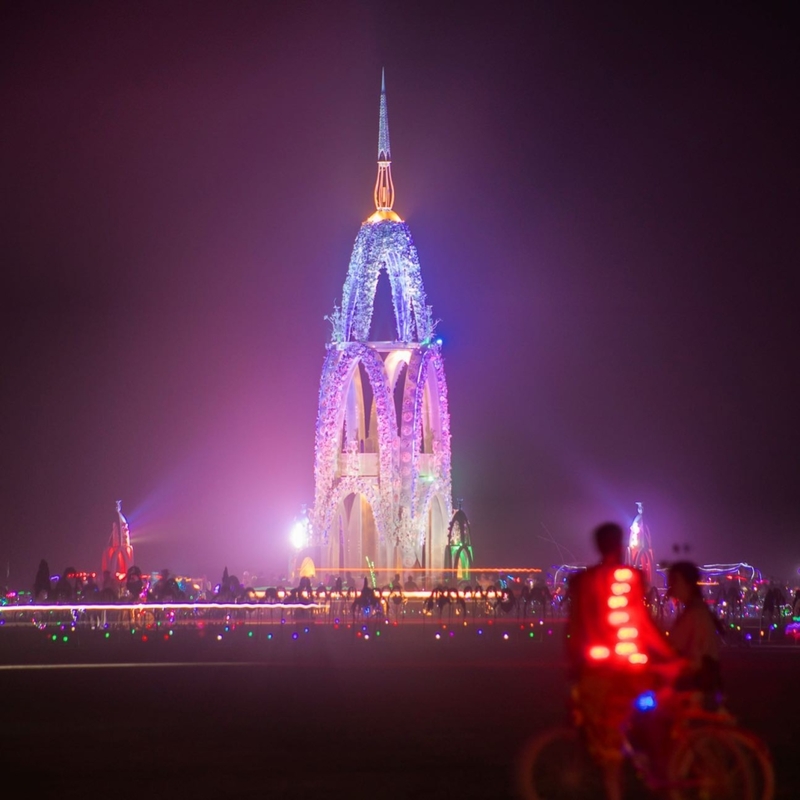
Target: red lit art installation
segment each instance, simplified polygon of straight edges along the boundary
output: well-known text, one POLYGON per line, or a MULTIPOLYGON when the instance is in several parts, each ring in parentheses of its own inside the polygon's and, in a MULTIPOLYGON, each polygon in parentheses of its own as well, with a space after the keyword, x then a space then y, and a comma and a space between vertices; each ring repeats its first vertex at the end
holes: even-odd
POLYGON ((116 519, 112 525, 112 530, 108 545, 103 552, 101 567, 102 574, 108 572, 112 577, 119 575, 126 575, 128 571, 134 564, 134 556, 128 521, 121 510, 121 500, 116 500, 116 519))

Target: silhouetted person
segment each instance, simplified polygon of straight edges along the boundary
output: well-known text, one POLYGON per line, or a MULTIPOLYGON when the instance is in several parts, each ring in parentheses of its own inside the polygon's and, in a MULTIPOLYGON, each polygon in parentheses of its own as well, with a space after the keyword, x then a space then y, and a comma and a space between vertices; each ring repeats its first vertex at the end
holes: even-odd
POLYGON ((135 565, 128 569, 126 576, 126 588, 134 601, 138 601, 140 599, 143 589, 143 582, 141 570, 135 565))
POLYGON ((668 572, 669 594, 681 604, 682 609, 670 631, 669 643, 680 658, 684 659, 685 663, 675 684, 677 691, 702 692, 705 706, 710 709, 719 705, 722 687, 719 653, 719 640, 723 631, 721 624, 708 607, 703 597, 700 582, 700 573, 696 565, 686 560, 672 565, 668 572))
POLYGON ((600 563, 574 575, 569 584, 570 614, 567 629, 567 649, 577 706, 583 719, 590 753, 603 772, 607 800, 620 800, 622 796, 622 765, 624 758, 624 728, 630 719, 634 699, 644 690, 651 687, 652 679, 645 667, 653 654, 673 661, 674 655, 662 638, 644 607, 644 578, 641 571, 623 564, 624 535, 621 527, 614 523, 605 523, 594 530, 594 540, 601 557, 600 563))
POLYGON ((86 583, 83 588, 82 592, 84 597, 89 601, 96 601, 99 595, 100 590, 95 581, 94 575, 90 574, 88 575, 86 583))
POLYGON ((367 578, 365 576, 363 586, 360 594, 360 598, 362 606, 372 605, 375 601, 375 592, 373 588, 369 586, 367 578))
POLYGON ((34 596, 36 600, 40 602, 48 599, 50 592, 50 571, 46 560, 42 559, 40 562, 35 578, 34 585, 34 596))
POLYGON ((770 585, 766 592, 762 609, 762 616, 766 616, 771 621, 774 616, 780 613, 780 607, 786 602, 784 594, 780 587, 770 582, 770 585))
POLYGON ((542 616, 545 617, 547 613, 547 608, 551 601, 552 597, 546 583, 537 581, 531 588, 529 594, 529 599, 532 604, 540 604, 542 616))

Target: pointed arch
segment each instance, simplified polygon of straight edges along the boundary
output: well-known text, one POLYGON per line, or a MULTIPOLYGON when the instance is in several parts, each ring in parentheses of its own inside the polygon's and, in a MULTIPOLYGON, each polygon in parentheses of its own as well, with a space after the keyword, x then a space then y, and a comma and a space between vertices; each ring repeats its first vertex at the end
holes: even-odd
POLYGON ((330 536, 328 563, 337 567, 343 564, 348 567, 364 565, 364 557, 368 556, 374 562, 380 562, 380 554, 385 548, 386 542, 392 539, 385 501, 375 483, 363 478, 348 476, 340 481, 327 498, 328 510, 327 527, 336 526, 336 536, 330 536))
POLYGON ((420 509, 419 518, 422 526, 421 539, 424 546, 424 568, 431 573, 435 582, 441 578, 445 563, 445 555, 447 543, 448 514, 449 510, 448 497, 441 494, 441 487, 437 486, 425 494, 420 509))
POLYGON ((379 274, 385 269, 390 282, 398 342, 421 342, 431 337, 433 327, 422 280, 418 256, 408 225, 400 221, 382 220, 362 224, 353 249, 343 292, 342 308, 344 341, 368 341, 379 274))
POLYGON ((341 348, 331 347, 323 371, 323 377, 320 389, 320 402, 315 440, 315 477, 316 481, 315 504, 316 524, 321 526, 319 531, 322 536, 328 532, 330 523, 330 509, 320 517, 319 509, 324 509, 337 478, 343 426, 346 430, 345 420, 349 418, 350 430, 364 431, 368 421, 364 416, 372 411, 359 405, 363 400, 362 379, 359 364, 363 367, 372 390, 378 446, 378 484, 383 492, 390 492, 393 456, 397 434, 393 419, 394 405, 382 359, 372 348, 360 343, 351 343, 341 348))

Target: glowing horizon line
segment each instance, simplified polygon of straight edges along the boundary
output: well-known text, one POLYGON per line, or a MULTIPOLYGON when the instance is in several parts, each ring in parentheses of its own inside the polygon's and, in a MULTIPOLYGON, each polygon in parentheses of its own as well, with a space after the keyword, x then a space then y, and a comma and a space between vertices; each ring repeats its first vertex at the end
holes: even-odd
POLYGON ((178 609, 212 609, 239 610, 273 608, 305 609, 312 608, 326 608, 325 604, 315 603, 285 603, 281 602, 261 603, 185 603, 178 602, 170 604, 147 603, 143 604, 64 604, 56 605, 28 604, 0 606, 0 612, 8 611, 14 613, 63 610, 72 612, 105 611, 121 610, 136 611, 178 609))
MULTIPOLYGON (((467 569, 457 567, 447 568, 437 568, 413 567, 409 568, 403 567, 399 568, 395 567, 374 567, 374 572, 417 572, 430 573, 467 571, 471 573, 484 572, 518 572, 541 573, 542 568, 519 567, 515 568, 497 567, 476 567, 472 566, 467 569)), ((338 567, 334 569, 320 569, 319 573, 333 574, 346 571, 353 572, 363 571, 365 566, 361 565, 357 567, 338 567)))

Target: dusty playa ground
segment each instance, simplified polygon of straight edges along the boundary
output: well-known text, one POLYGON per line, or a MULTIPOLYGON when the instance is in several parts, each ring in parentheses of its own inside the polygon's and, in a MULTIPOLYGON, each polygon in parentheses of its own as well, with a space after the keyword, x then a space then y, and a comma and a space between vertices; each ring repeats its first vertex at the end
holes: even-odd
MULTIPOLYGON (((564 720, 567 690, 560 624, 533 628, 528 624, 452 625, 317 626, 302 623, 272 626, 140 631, 64 631, 0 628, 0 679, 2 687, 0 760, 5 786, 37 797, 168 798, 246 797, 285 798, 513 798, 512 770, 515 755, 527 737, 564 720)), ((797 677, 800 673, 800 646, 729 646, 723 652, 731 711, 768 741, 776 760, 779 798, 796 798, 799 790, 795 727, 800 721, 797 677)), ((630 797, 645 796, 633 788, 630 797)))

